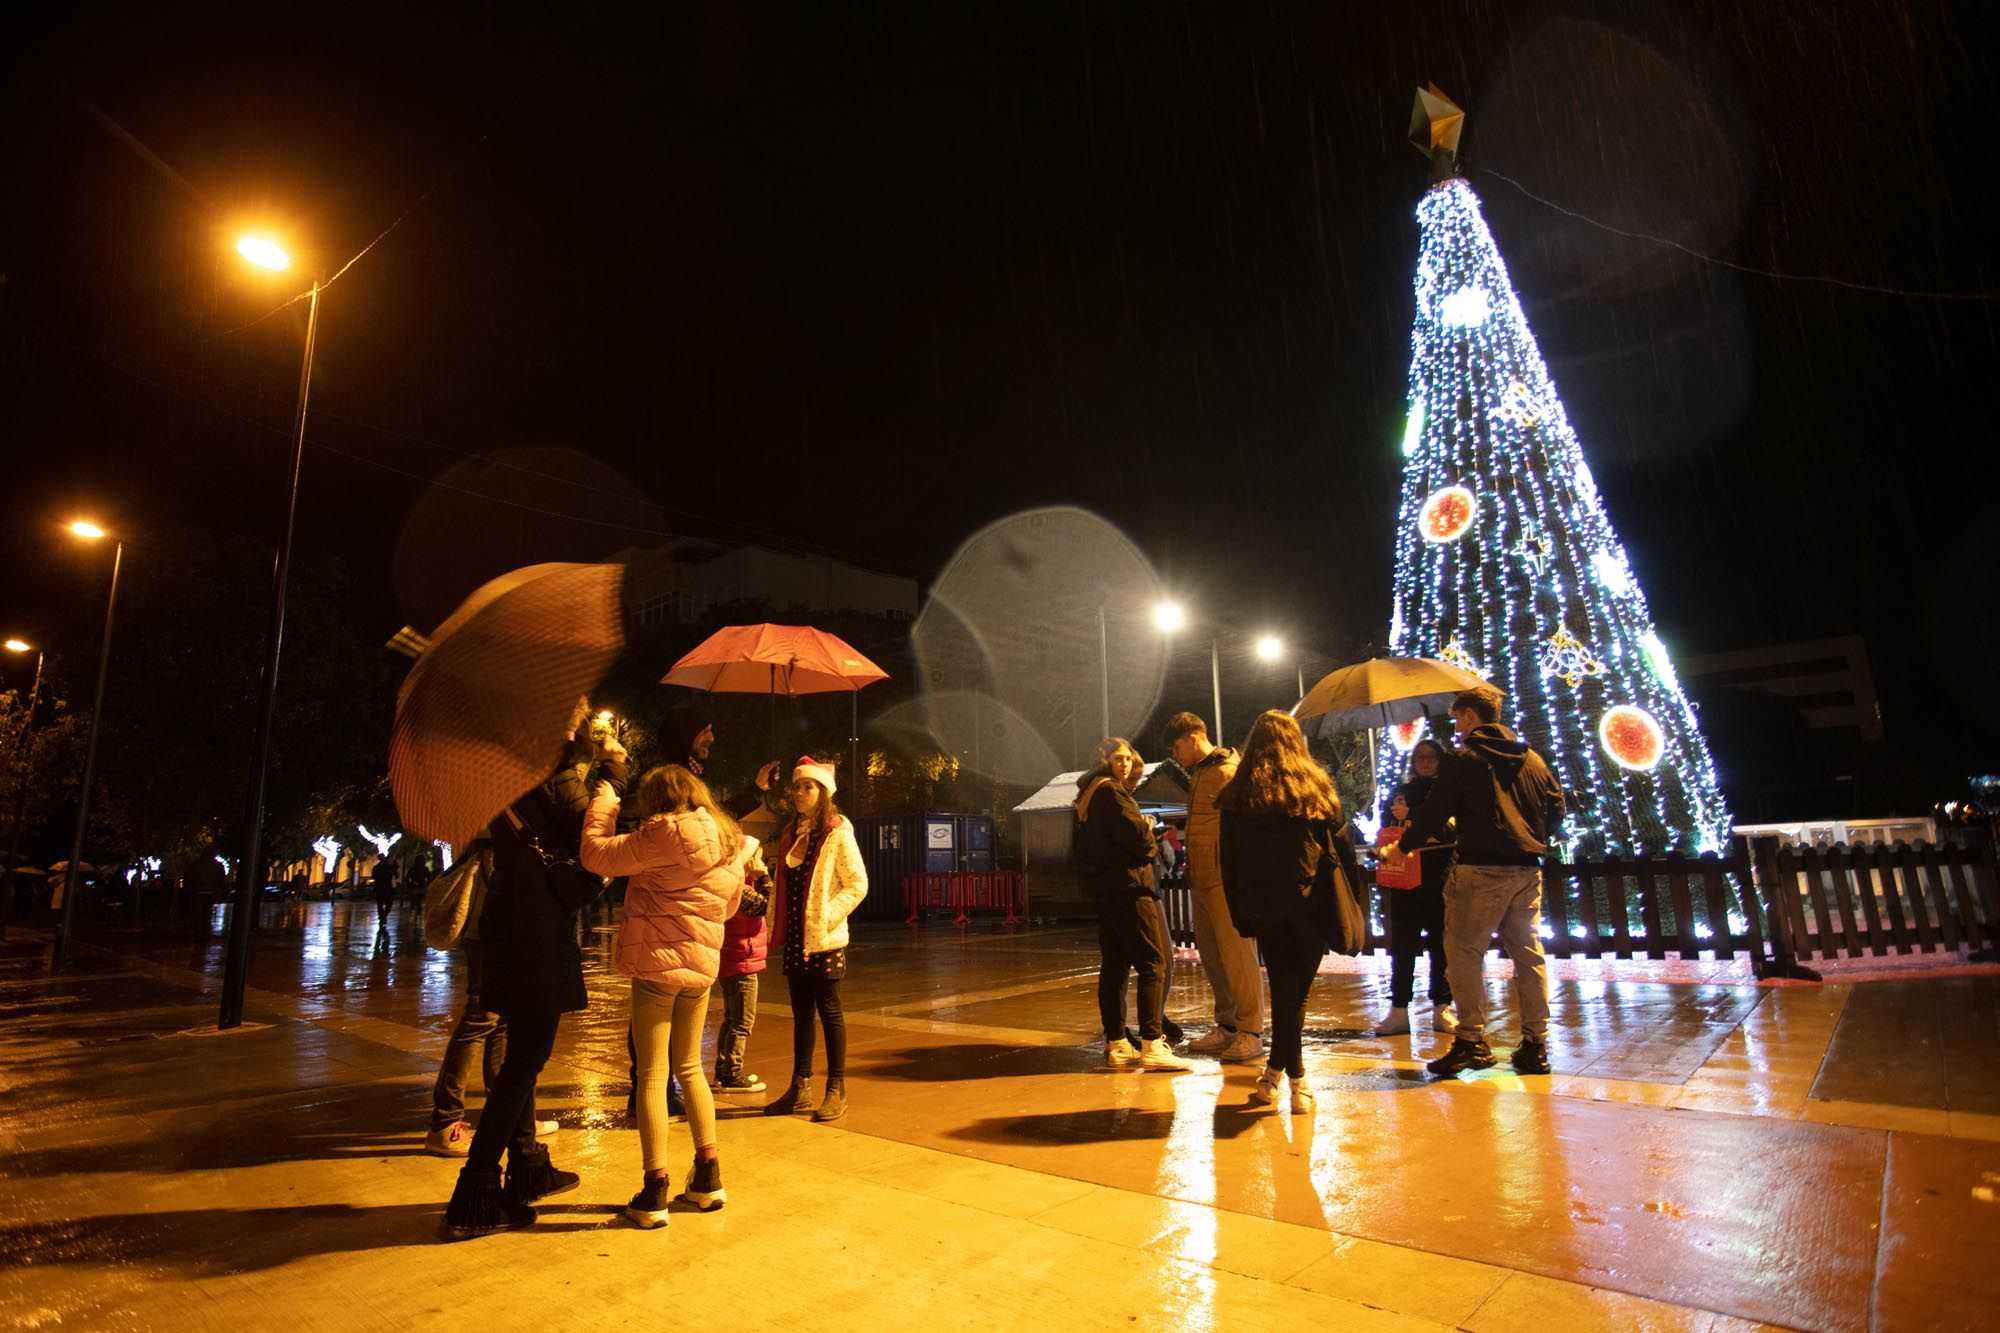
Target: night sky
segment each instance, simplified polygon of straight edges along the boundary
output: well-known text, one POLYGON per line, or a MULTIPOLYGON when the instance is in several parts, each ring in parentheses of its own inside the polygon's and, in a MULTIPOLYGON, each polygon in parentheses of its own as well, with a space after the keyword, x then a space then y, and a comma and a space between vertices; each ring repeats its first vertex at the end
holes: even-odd
POLYGON ((1997 317, 1991 294, 1991 48, 1948 0, 1221 6, 925 3, 671 6, 648 18, 564 9, 529 22, 363 10, 44 11, 7 42, 0 221, 0 412, 10 496, 2 612, 45 621, 102 585, 51 525, 81 507, 132 533, 188 522, 270 537, 279 527, 304 306, 269 313, 299 285, 252 277, 228 250, 240 224, 274 227, 329 273, 389 230, 324 296, 299 543, 349 560, 380 633, 437 620, 470 587, 467 561, 434 556, 445 541, 491 566, 598 556, 672 532, 790 544, 926 579, 976 527, 1031 504, 1075 502, 1118 522, 1192 601, 1333 649, 1381 637, 1386 620, 1423 161, 1404 140, 1413 88, 1432 78, 1469 110, 1463 160, 1666 641, 1685 654, 1855 631, 1868 636, 1892 738, 1942 779, 1993 761, 1993 570, 2000 511, 1986 494, 1997 317))

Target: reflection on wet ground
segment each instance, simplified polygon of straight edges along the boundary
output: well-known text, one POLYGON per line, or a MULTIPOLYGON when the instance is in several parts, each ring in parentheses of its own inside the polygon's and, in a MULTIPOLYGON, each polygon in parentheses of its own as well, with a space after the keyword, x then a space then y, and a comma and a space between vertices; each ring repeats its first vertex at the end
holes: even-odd
MULTIPOLYGON (((1293 1118, 1251 1102, 1255 1068, 1202 1061, 1186 1076, 1104 1072, 1097 1067, 1093 931, 860 927, 847 993, 852 1111, 839 1130, 761 1118, 756 1097, 724 1106, 735 1225, 754 1215, 776 1235, 832 1208, 856 1233, 846 1253, 875 1286, 961 1291, 989 1258, 937 1239, 948 1225, 1007 1237, 1009 1299, 1036 1291, 1107 1323, 1144 1316, 1210 1326, 1247 1318, 1397 1315, 1475 1327, 1644 1324, 1710 1327, 1709 1311, 1800 1328, 1938 1325, 2000 1297, 1990 1266, 1965 1263, 1992 1228, 2000 1151, 1992 1066, 2000 971, 1854 986, 1764 987, 1573 973, 1554 985, 1550 1076, 1523 1078, 1505 1068, 1435 1084, 1420 1066, 1444 1047, 1420 998, 1411 1036, 1369 1035, 1386 1002, 1387 967, 1345 964, 1315 984, 1306 1038, 1317 1113, 1293 1118), (1090 1261, 1166 1274, 1155 1288, 1105 1283, 1090 1261)), ((190 1282, 230 1309, 246 1309, 262 1283, 337 1271, 364 1325, 407 1315, 422 1280, 476 1282, 466 1246, 416 1265, 372 1253, 428 1241, 452 1166, 419 1155, 436 1055, 459 1004, 459 960, 423 948, 418 923, 400 908, 379 936, 371 903, 271 905, 253 949, 249 1027, 213 1034, 219 937, 112 929, 93 934, 61 978, 32 941, 0 954, 0 1072, 9 1112, 0 1134, 0 1254, 27 1266, 0 1280, 4 1307, 159 1326, 152 1284, 190 1282), (27 1276, 36 1265, 121 1273, 82 1305, 27 1276)), ((586 937, 592 1009, 568 1018, 541 1096, 563 1125, 560 1157, 587 1173, 580 1203, 528 1236, 485 1242, 556 1259, 637 1243, 607 1224, 637 1155, 625 1116, 624 982, 607 970, 611 926, 595 921, 586 937)), ((774 974, 752 1042, 751 1067, 783 1086, 791 1024, 774 974)), ((1198 1031, 1207 990, 1192 960, 1177 967, 1169 1009, 1198 1031)), ((759 1272, 755 1239, 712 1225, 708 1261, 759 1272)), ((1497 959, 1488 976, 1500 1050, 1512 1045, 1510 986, 1497 959)))

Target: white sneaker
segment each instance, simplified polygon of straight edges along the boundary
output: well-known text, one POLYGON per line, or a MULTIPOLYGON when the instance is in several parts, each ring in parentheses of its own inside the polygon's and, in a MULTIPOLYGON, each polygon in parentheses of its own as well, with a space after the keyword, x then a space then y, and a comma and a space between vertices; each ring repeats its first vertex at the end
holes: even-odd
POLYGON ((1406 1034, 1410 1032, 1407 1007, 1397 1006, 1390 1009, 1385 1016, 1374 1028, 1374 1035, 1379 1037, 1406 1034))
POLYGON ((1264 1043, 1257 1034, 1240 1030, 1234 1038, 1219 1052, 1218 1059, 1226 1063, 1244 1063, 1262 1059, 1265 1053, 1264 1043))
POLYGON ((1450 1004, 1434 1007, 1433 1018, 1434 1030, 1441 1033, 1456 1033, 1459 1025, 1454 1006, 1450 1004))
POLYGON ((1107 1042, 1104 1049, 1104 1067, 1111 1069, 1128 1069, 1137 1066, 1142 1058, 1141 1051, 1125 1038, 1121 1037, 1115 1041, 1107 1042))
POLYGON ((1290 1083, 1290 1114, 1295 1115, 1312 1115, 1315 1108, 1315 1097, 1303 1079, 1292 1079, 1290 1083))
POLYGON ((1281 1071, 1267 1067, 1261 1072, 1251 1094, 1253 1100, 1274 1106, 1277 1102, 1284 1075, 1281 1071))
POLYGON ((1175 1072, 1187 1072, 1193 1069, 1191 1062, 1175 1054, 1164 1037, 1144 1041, 1139 1052, 1141 1068, 1148 1071, 1175 1072))
POLYGON ((1215 1055, 1229 1047, 1239 1034, 1218 1025, 1212 1028, 1204 1035, 1187 1043, 1187 1050, 1192 1054, 1215 1055))
POLYGON ((552 1119, 536 1121, 536 1138, 544 1138, 552 1135, 558 1131, 560 1127, 558 1122, 552 1119))

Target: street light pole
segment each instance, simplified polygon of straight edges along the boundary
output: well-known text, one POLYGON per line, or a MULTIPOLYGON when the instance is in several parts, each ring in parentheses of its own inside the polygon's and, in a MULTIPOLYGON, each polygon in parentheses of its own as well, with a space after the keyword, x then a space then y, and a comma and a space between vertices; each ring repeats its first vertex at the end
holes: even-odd
POLYGON ((265 798, 281 652, 286 593, 292 547, 321 289, 318 279, 313 280, 294 422, 294 451, 284 534, 277 554, 255 745, 255 759, 245 808, 246 842, 228 922, 228 940, 218 1028, 226 1030, 242 1024, 251 923, 263 878, 262 839, 265 798))
MULTIPOLYGON (((80 862, 85 840, 95 762, 102 720, 119 576, 122 565, 122 538, 116 543, 107 603, 100 661, 70 857, 65 868, 60 925, 54 946, 52 964, 58 970, 64 965, 71 938, 80 862)), ((89 538, 103 535, 93 527, 86 533, 84 525, 72 525, 72 531, 89 538)))
POLYGON ((1218 746, 1224 745, 1219 670, 1219 638, 1211 636, 1211 658, 1212 698, 1215 720, 1214 744, 1218 746))
POLYGON ((1111 736, 1109 702, 1108 663, 1108 642, 1104 609, 1101 604, 1097 609, 1097 623, 1100 651, 1100 671, 1101 739, 1111 736))
MULTIPOLYGON (((0 877, 0 940, 4 942, 14 894, 14 875, 18 860, 27 785, 26 750, 37 706, 46 652, 37 649, 35 673, 20 732, 16 740, 14 755, 16 778, 10 837, 4 877, 0 877)), ((9 651, 25 651, 29 646, 10 639, 5 645, 9 651)))

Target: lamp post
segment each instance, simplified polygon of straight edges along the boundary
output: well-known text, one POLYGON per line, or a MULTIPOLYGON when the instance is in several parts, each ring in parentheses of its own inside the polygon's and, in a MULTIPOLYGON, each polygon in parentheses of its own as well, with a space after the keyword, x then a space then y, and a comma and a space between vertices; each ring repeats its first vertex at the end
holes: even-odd
MULTIPOLYGON (((1255 644, 1256 655, 1263 661, 1274 662, 1283 656, 1285 649, 1283 641, 1276 636, 1267 634, 1258 639, 1255 644)), ((1297 697, 1302 700, 1304 696, 1303 679, 1303 661, 1295 662, 1297 693, 1297 697)))
MULTIPOLYGON (((107 602, 102 646, 71 851, 64 873, 60 924, 54 947, 52 963, 58 969, 64 965, 71 937, 79 869, 86 833, 95 761, 102 720, 119 576, 122 565, 122 538, 116 541, 107 602)), ((107 532, 91 521, 77 519, 67 529, 79 539, 95 542, 104 538, 107 532)))
POLYGON ((9 638, 1 645, 9 652, 20 654, 32 651, 37 654, 33 682, 14 750, 15 788, 10 837, 4 875, 0 875, 0 941, 4 941, 12 904, 14 874, 18 861, 27 777, 25 761, 26 749, 37 706, 45 658, 45 652, 17 638, 9 638))
MULTIPOLYGON (((277 553, 255 741, 255 759, 246 801, 244 850, 228 921, 228 938, 218 1028, 230 1029, 242 1024, 251 924, 263 878, 262 826, 281 652, 286 592, 292 548, 321 286, 316 277, 312 284, 294 421, 291 477, 283 539, 277 553)), ((290 267, 290 258, 281 247, 264 238, 246 237, 238 242, 237 251, 246 261, 269 270, 282 271, 290 267)))
MULTIPOLYGON (((1220 690, 1219 661, 1219 637, 1212 633, 1210 637, 1212 701, 1214 715, 1213 741, 1218 746, 1223 744, 1222 704, 1220 690)), ((1172 634, 1184 628, 1187 623, 1186 611, 1178 602, 1168 600, 1156 604, 1154 611, 1154 626, 1163 633, 1172 634)))

